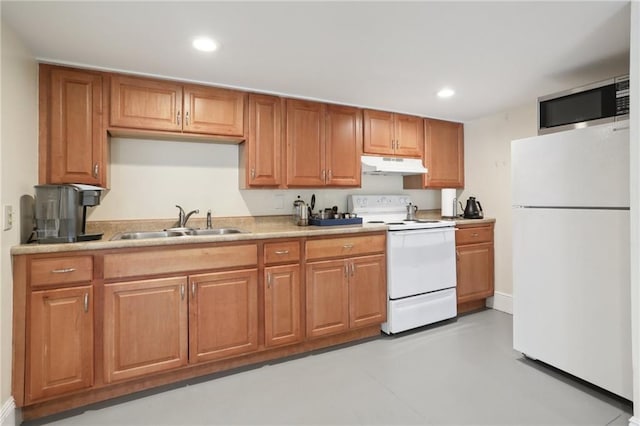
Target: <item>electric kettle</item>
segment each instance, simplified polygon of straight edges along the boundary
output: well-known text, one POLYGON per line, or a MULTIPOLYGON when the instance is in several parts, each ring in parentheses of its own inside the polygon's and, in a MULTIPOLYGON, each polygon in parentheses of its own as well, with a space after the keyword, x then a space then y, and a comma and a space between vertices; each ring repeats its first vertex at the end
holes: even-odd
POLYGON ((481 205, 479 201, 477 201, 475 197, 469 197, 466 204, 464 211, 463 217, 469 219, 479 219, 483 218, 483 210, 481 205))

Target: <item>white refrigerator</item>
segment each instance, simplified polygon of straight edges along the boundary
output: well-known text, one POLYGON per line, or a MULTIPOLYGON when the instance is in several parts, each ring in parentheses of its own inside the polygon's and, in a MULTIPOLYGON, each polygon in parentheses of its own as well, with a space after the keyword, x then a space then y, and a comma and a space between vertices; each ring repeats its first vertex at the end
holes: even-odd
POLYGON ((513 223, 513 321, 514 349, 533 359, 541 361, 625 398, 632 399, 629 235, 629 139, 628 122, 590 127, 513 141, 511 146, 513 223))

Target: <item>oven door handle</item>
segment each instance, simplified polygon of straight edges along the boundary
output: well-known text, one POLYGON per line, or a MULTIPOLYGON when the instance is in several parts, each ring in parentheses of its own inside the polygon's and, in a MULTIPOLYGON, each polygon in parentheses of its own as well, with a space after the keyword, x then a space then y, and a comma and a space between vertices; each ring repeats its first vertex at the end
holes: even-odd
POLYGON ((442 227, 434 228, 418 229, 398 231, 388 231, 390 237, 395 235, 398 236, 414 235, 423 234, 430 234, 448 232, 455 232, 455 227, 449 226, 451 227, 442 227))

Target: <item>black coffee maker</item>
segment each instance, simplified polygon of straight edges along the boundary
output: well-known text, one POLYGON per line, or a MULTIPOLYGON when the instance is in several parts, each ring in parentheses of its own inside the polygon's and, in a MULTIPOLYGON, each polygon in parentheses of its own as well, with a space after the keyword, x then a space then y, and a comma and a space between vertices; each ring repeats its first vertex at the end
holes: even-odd
POLYGON ((470 197, 467 201, 466 206, 464 209, 463 217, 467 219, 483 219, 483 210, 481 205, 479 201, 477 201, 475 197, 470 197))

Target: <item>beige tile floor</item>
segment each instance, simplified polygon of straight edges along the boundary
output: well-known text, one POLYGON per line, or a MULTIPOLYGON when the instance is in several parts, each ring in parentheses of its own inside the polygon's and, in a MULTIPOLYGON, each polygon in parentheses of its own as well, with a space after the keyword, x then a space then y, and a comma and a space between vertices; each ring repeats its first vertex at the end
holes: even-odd
POLYGON ((630 405, 543 365, 526 359, 512 349, 512 317, 502 312, 488 310, 392 337, 386 337, 257 367, 177 386, 167 390, 151 392, 28 423, 34 425, 348 425, 626 425, 633 412, 630 405))

